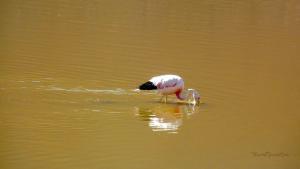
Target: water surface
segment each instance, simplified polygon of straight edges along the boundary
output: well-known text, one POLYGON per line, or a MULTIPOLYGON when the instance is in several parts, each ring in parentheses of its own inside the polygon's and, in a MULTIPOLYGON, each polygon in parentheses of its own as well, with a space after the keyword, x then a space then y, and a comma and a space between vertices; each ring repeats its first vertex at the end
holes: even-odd
POLYGON ((0 1, 0 93, 0 127, 1 131, 0 148, 0 168, 10 169, 55 168, 90 168, 129 168, 202 169, 225 168, 258 169, 262 168, 283 169, 299 169, 300 165, 300 122, 299 108, 300 94, 300 59, 300 2, 292 0, 282 0, 270 1, 256 0, 236 1, 232 0, 220 1, 126 1, 73 1, 61 0, 47 1, 27 0, 0 1), (171 96, 169 104, 159 103, 160 96, 153 92, 138 92, 134 90, 139 84, 145 82, 152 76, 166 73, 175 73, 184 77, 186 87, 198 89, 202 96, 202 104, 195 106, 176 103, 176 98, 171 96))

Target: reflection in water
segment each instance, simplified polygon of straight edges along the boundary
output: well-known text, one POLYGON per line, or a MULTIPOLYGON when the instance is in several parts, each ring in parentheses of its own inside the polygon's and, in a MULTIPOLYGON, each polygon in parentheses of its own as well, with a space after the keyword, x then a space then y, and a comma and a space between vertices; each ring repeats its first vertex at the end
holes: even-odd
POLYGON ((136 114, 144 121, 148 121, 149 123, 149 127, 154 131, 164 131, 176 133, 179 128, 183 123, 183 118, 186 116, 190 116, 196 112, 195 110, 200 106, 198 106, 190 104, 156 104, 154 105, 142 107, 135 107, 136 114))
MULTIPOLYGON (((191 115, 195 113, 197 108, 199 108, 199 104, 191 104, 185 101, 172 100, 167 104, 158 103, 148 104, 143 106, 135 107, 135 111, 138 116, 144 121, 149 121, 149 127, 151 127, 153 131, 163 131, 172 132, 176 133, 179 128, 183 123, 183 118, 186 116, 190 117, 191 115)), ((47 91, 64 92, 71 94, 80 94, 80 98, 84 96, 81 94, 88 94, 86 100, 91 103, 93 99, 97 100, 92 102, 98 105, 91 111, 98 111, 99 107, 106 112, 126 112, 128 107, 124 105, 122 109, 111 108, 107 107, 107 103, 113 103, 126 104, 130 105, 132 103, 136 105, 136 100, 141 95, 144 97, 150 95, 155 95, 155 92, 142 92, 134 90, 117 88, 118 89, 96 89, 80 87, 70 88, 57 87, 49 86, 51 87, 41 88, 43 91, 47 91), (129 101, 127 97, 128 95, 133 96, 137 96, 137 98, 129 101), (89 94, 96 94, 94 98, 89 94), (123 101, 117 101, 121 99, 123 101)), ((72 95, 73 99, 76 95, 72 95)), ((80 100, 76 102, 81 102, 80 100)), ((93 107, 94 105, 89 106, 93 107)))

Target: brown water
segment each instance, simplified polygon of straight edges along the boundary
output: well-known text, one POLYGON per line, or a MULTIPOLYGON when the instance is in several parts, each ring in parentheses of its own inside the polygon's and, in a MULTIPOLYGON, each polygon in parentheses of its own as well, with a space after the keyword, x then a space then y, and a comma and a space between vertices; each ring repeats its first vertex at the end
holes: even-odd
POLYGON ((4 169, 33 169, 37 168, 62 169, 112 169, 116 168, 141 169, 159 168, 174 169, 300 169, 300 66, 300 0, 253 0, 237 1, 233 0, 215 1, 210 0, 196 1, 110 1, 26 0, 0 1, 0 92, 0 127, 1 131, 0 148, 0 166, 4 169), (133 90, 152 76, 166 73, 178 74, 185 78, 186 87, 198 89, 202 96, 202 105, 196 106, 174 103, 175 97, 170 98, 172 103, 164 104, 158 102, 160 96, 152 92, 138 92, 133 90))

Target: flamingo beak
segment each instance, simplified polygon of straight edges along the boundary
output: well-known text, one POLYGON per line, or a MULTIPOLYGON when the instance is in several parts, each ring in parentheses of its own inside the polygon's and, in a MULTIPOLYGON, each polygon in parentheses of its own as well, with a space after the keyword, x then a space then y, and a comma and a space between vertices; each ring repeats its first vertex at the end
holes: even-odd
POLYGON ((200 105, 201 101, 200 103, 200 97, 199 97, 195 100, 197 100, 197 105, 200 105))

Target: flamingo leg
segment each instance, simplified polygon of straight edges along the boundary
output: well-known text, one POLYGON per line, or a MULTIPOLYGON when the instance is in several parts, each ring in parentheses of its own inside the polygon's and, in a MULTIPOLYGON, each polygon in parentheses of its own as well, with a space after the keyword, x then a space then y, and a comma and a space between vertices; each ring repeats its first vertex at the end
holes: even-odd
POLYGON ((161 100, 160 98, 160 102, 167 103, 167 95, 162 95, 161 100))
POLYGON ((160 97, 160 102, 163 102, 165 96, 163 94, 161 98, 160 97))

